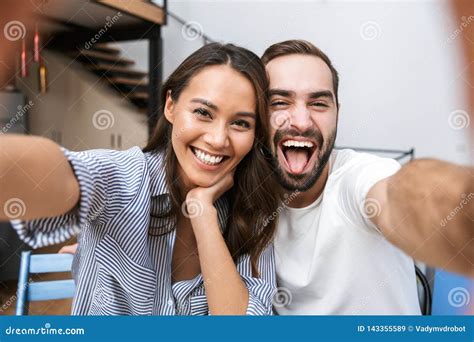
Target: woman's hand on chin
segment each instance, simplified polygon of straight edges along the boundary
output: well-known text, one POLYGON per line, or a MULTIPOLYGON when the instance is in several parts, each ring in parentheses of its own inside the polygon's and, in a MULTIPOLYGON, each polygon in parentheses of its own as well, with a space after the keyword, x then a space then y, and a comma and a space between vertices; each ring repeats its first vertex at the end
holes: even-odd
POLYGON ((192 189, 187 193, 186 200, 186 204, 189 206, 201 206, 204 208, 202 209, 212 206, 214 202, 233 186, 234 182, 234 177, 235 170, 227 174, 216 183, 209 187, 197 187, 192 189))

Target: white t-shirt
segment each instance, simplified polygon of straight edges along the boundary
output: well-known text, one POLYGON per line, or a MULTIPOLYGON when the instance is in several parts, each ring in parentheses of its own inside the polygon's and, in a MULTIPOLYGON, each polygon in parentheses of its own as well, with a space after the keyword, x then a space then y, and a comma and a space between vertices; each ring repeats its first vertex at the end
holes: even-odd
MULTIPOLYGON (((323 193, 316 201, 304 208, 289 208, 286 204, 280 213, 275 242, 277 280, 279 288, 274 307, 277 314, 284 315, 387 315, 420 314, 417 291, 414 263, 410 257, 386 240, 382 234, 363 211, 366 196, 371 187, 380 180, 390 176, 399 170, 400 165, 394 160, 347 149, 333 152, 329 161, 329 176, 323 193)), ((373 210, 379 210, 374 202, 373 210)))

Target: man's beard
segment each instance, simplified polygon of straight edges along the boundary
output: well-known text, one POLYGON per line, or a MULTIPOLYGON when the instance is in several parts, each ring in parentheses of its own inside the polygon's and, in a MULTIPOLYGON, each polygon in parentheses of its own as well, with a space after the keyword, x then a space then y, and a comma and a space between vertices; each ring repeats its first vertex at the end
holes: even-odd
POLYGON ((297 191, 304 192, 308 190, 317 182, 329 160, 329 159, 334 148, 337 132, 337 128, 336 127, 329 137, 327 144, 324 140, 321 133, 315 130, 310 130, 303 133, 302 134, 291 130, 283 131, 276 131, 274 139, 274 151, 272 160, 275 171, 276 169, 278 181, 283 188, 288 191, 297 191), (278 149, 278 144, 283 136, 295 136, 311 138, 318 142, 318 151, 315 151, 318 155, 313 168, 309 174, 304 174, 296 175, 288 173, 282 168, 279 162, 277 153, 278 149))

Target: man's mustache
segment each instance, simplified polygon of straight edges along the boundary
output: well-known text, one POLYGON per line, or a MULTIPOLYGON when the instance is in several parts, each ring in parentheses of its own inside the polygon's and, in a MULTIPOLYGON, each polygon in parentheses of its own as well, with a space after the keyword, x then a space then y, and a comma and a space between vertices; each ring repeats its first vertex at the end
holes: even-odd
POLYGON ((298 131, 293 129, 289 129, 287 130, 277 130, 275 133, 273 141, 275 146, 276 147, 277 147, 279 142, 283 139, 283 137, 289 136, 294 137, 301 137, 311 139, 316 141, 319 147, 321 147, 324 141, 324 139, 320 131, 318 130, 312 129, 301 132, 298 131))

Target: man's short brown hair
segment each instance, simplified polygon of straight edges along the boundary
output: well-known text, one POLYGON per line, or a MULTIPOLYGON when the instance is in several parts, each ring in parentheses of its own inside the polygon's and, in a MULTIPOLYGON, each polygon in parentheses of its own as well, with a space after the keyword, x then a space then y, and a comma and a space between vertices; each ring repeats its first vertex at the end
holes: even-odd
POLYGON ((272 60, 278 57, 295 54, 309 55, 317 57, 323 60, 330 70, 332 75, 333 87, 337 107, 339 108, 338 92, 339 80, 339 76, 337 71, 333 66, 331 61, 326 54, 310 42, 303 40, 289 40, 274 44, 267 48, 261 58, 262 62, 266 65, 272 60))

